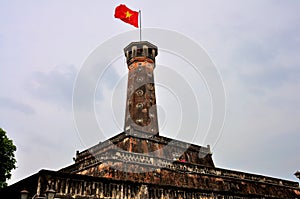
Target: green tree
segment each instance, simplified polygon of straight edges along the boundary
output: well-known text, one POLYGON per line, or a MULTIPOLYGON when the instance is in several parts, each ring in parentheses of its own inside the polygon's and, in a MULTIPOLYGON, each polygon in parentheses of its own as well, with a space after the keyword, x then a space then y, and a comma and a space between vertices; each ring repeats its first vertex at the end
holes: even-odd
POLYGON ((16 147, 13 143, 13 141, 9 139, 6 135, 6 133, 1 127, 0 130, 0 189, 7 186, 6 180, 10 179, 11 177, 11 170, 16 168, 15 163, 16 165, 16 160, 14 154, 15 150, 16 152, 16 147))

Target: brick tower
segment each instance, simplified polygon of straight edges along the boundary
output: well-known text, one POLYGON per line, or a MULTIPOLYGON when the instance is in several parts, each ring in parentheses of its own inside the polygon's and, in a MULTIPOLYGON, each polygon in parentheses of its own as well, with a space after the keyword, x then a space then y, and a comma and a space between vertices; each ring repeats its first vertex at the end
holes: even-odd
POLYGON ((129 71, 128 74, 128 81, 127 94, 126 107, 125 120, 124 131, 128 132, 135 132, 135 134, 139 134, 144 137, 149 136, 158 135, 158 125, 157 112, 155 90, 154 78, 153 71, 155 67, 155 58, 157 55, 157 47, 154 45, 146 41, 139 42, 132 42, 126 47, 124 49, 125 54, 129 71))

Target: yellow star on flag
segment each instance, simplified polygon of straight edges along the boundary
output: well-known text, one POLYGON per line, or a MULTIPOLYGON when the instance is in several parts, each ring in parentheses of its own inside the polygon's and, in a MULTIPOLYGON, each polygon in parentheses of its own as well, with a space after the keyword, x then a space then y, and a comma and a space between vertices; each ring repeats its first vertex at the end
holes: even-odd
POLYGON ((125 14, 127 15, 124 17, 129 18, 132 16, 132 12, 131 14, 128 10, 125 14))

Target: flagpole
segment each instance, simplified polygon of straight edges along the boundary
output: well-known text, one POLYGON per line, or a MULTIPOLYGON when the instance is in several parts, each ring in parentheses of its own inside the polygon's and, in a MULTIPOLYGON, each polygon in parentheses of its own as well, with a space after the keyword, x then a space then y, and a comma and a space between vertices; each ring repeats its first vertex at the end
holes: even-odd
POLYGON ((139 10, 139 18, 140 20, 139 20, 140 34, 140 42, 142 39, 142 35, 141 24, 141 10, 139 10))

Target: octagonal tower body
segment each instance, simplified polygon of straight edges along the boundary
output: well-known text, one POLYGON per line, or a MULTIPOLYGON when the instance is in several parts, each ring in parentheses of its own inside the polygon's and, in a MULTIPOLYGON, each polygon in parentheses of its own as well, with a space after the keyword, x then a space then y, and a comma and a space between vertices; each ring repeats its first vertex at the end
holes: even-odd
POLYGON ((125 132, 135 132, 135 134, 141 133, 143 136, 148 135, 158 135, 159 131, 158 126, 157 110, 156 101, 155 91, 154 76, 153 71, 155 67, 155 58, 157 55, 157 47, 154 45, 146 41, 142 41, 138 42, 133 42, 123 49, 126 57, 128 69, 129 69, 128 75, 128 79, 127 96, 126 102, 125 123, 124 128, 125 132))

